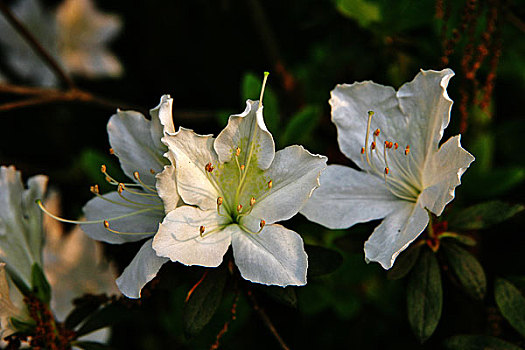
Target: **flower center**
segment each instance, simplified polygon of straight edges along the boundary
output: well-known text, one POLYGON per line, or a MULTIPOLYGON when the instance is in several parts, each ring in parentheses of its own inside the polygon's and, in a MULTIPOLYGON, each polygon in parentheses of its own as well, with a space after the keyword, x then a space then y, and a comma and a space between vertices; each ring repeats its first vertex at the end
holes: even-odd
POLYGON ((380 142, 381 129, 377 128, 372 133, 373 141, 369 143, 370 139, 372 119, 374 112, 369 110, 364 147, 361 148, 362 163, 368 165, 367 172, 384 178, 385 185, 392 194, 398 198, 414 202, 416 201, 420 193, 418 177, 413 173, 410 165, 413 161, 410 151, 410 145, 406 145, 404 149, 400 147, 398 142, 387 140, 380 142), (382 144, 382 153, 380 148, 382 144))

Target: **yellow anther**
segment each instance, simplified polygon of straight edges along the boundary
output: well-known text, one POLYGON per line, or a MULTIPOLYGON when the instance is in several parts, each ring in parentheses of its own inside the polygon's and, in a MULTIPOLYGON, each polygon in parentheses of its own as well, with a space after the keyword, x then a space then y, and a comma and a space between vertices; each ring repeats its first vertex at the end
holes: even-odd
POLYGON ((113 180, 108 176, 106 176, 105 179, 106 182, 113 184, 113 180))
POLYGON ((251 197, 250 202, 250 206, 252 206, 256 203, 256 199, 253 197, 251 197))
POLYGON ((374 131, 374 136, 376 136, 376 137, 380 135, 380 129, 379 128, 374 131))
POLYGON ((109 154, 114 155, 114 151, 113 148, 110 148, 109 150, 109 154))
POLYGON ((207 163, 205 166, 205 170, 210 173, 214 170, 214 168, 211 162, 207 163))
POLYGON ((106 170, 106 165, 101 165, 101 172, 105 174, 107 169, 106 170))
POLYGON ((94 185, 90 187, 90 191, 95 194, 99 194, 99 187, 96 183, 96 185, 94 185))
POLYGON ((235 156, 238 156, 236 157, 240 156, 241 150, 238 146, 235 151, 235 156))
POLYGON ((239 204, 236 209, 237 209, 237 212, 241 212, 241 211, 243 207, 241 204, 239 204))
POLYGON ((361 150, 361 154, 364 154, 365 152, 365 147, 362 147, 361 150))
POLYGON ((410 147, 408 144, 405 149, 405 155, 408 155, 410 152, 410 147))
POLYGON ((397 142, 395 142, 394 145, 394 149, 396 149, 397 150, 399 146, 397 142))
POLYGON ((386 175, 389 174, 389 168, 387 167, 385 167, 384 171, 386 175))
POLYGON ((200 234, 201 238, 202 237, 204 232, 205 232, 205 226, 200 226, 199 230, 200 234))
POLYGON ((371 150, 374 150, 376 147, 376 143, 374 140, 371 144, 371 150))
POLYGON ((222 205, 223 201, 223 198, 222 197, 218 197, 217 200, 217 204, 218 206, 222 205))
POLYGON ((150 168, 150 173, 154 175, 156 174, 155 170, 151 169, 150 168))
POLYGON ((241 172, 242 171, 244 171, 245 167, 244 163, 243 165, 240 165, 241 172))
POLYGON ((273 185, 273 181, 271 180, 269 181, 268 182, 268 189, 271 189, 273 185))

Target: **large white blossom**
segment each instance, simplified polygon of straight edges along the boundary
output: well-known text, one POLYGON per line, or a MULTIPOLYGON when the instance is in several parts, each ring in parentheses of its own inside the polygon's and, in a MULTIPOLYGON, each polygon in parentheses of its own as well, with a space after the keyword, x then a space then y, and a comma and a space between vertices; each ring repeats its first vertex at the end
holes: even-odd
POLYGON ((366 261, 377 261, 386 269, 390 268, 398 255, 425 229, 429 222, 429 212, 439 216, 447 203, 453 199, 455 187, 460 184, 460 177, 475 158, 460 146, 460 135, 452 137, 445 143, 438 145, 449 122, 452 102, 446 91, 449 80, 454 74, 449 68, 441 71, 421 71, 414 80, 403 85, 398 91, 369 81, 351 84, 338 85, 331 93, 332 119, 338 130, 338 141, 341 151, 359 167, 361 171, 346 166, 330 165, 320 178, 321 185, 301 212, 310 220, 333 229, 347 228, 357 223, 385 218, 364 245, 366 261))
MULTIPOLYGON (((46 9, 39 0, 20 0, 13 5, 13 12, 45 49, 58 61, 63 64, 64 69, 70 73, 91 78, 95 78, 104 76, 117 77, 121 75, 123 70, 119 60, 106 48, 107 44, 117 36, 122 26, 119 16, 103 13, 97 10, 91 0, 64 0, 54 12, 46 9)), ((9 65, 17 74, 31 82, 45 86, 52 86, 58 83, 57 77, 32 49, 22 36, 16 32, 4 18, 0 15, 0 43, 3 47, 3 52, 9 65)))
POLYGON ((113 152, 119 159, 123 171, 134 182, 128 183, 120 183, 109 174, 105 166, 101 168, 109 182, 117 187, 117 190, 103 195, 98 193, 98 186, 91 188, 96 196, 85 205, 84 210, 86 221, 81 226, 85 233, 93 239, 114 244, 145 240, 139 252, 117 280, 117 284, 122 293, 131 298, 139 298, 142 287, 156 276, 159 269, 168 259, 157 256, 151 247, 152 237, 157 231, 159 223, 163 220, 166 211, 170 210, 178 204, 178 197, 175 183, 169 184, 172 202, 164 204, 157 193, 155 176, 163 170, 168 161, 163 155, 168 148, 160 141, 164 132, 174 132, 172 116, 172 99, 166 94, 158 106, 150 111, 151 120, 146 119, 141 113, 133 111, 119 111, 111 117, 107 127, 110 142, 113 152))
POLYGON ((231 116, 226 128, 215 139, 210 135, 199 135, 189 129, 181 128, 175 133, 166 133, 162 140, 170 148, 166 155, 172 163, 158 177, 158 191, 166 206, 167 214, 153 240, 153 248, 159 255, 184 264, 214 267, 220 265, 231 243, 236 265, 244 278, 253 282, 281 286, 306 284, 307 260, 302 238, 295 232, 275 223, 292 217, 299 211, 318 185, 319 175, 326 166, 326 157, 311 154, 301 146, 291 146, 276 152, 272 136, 264 124, 262 109, 258 101, 249 101, 243 114, 231 116), (186 205, 175 208, 169 203, 176 203, 180 196, 186 205), (176 182, 178 194, 172 189, 176 182))

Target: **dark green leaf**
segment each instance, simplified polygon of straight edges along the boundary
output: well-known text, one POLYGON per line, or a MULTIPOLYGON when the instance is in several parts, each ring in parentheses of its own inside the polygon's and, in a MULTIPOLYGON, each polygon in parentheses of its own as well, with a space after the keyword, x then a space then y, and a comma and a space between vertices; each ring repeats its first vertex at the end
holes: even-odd
POLYGON ((340 253, 334 250, 318 246, 310 245, 305 245, 305 250, 308 256, 308 277, 316 277, 324 275, 333 272, 340 267, 343 262, 343 258, 340 253))
POLYGON ((442 291, 440 269, 434 253, 427 249, 425 249, 421 252, 420 257, 411 272, 407 288, 407 309, 409 322, 413 331, 420 341, 423 342, 429 338, 437 327, 441 316, 442 306, 442 291))
POLYGON ((453 350, 478 350, 482 349, 493 350, 522 350, 521 348, 512 344, 494 337, 489 336, 477 335, 456 335, 445 340, 444 344, 446 349, 453 350))
POLYGON ((31 280, 32 286, 32 290, 35 296, 39 298, 44 304, 49 304, 51 297, 51 288, 47 280, 41 267, 35 262, 32 267, 31 280))
POLYGON ((83 321, 91 314, 95 312, 100 306, 100 301, 94 298, 90 298, 82 301, 82 303, 76 306, 70 313, 67 317, 65 321, 65 326, 69 329, 73 329, 77 326, 83 321))
POLYGON ((347 17, 356 20, 359 24, 361 26, 366 28, 372 24, 381 21, 381 10, 379 5, 373 2, 366 0, 337 0, 336 4, 338 11, 347 17))
POLYGON ((464 186, 462 190, 468 192, 473 198, 487 198, 499 196, 516 187, 525 181, 525 168, 517 166, 511 166, 507 167, 503 167, 493 169, 489 172, 468 174, 468 171, 462 182, 464 186))
POLYGON ((100 309, 91 315, 80 327, 76 332, 79 337, 105 327, 111 326, 121 321, 129 316, 129 310, 123 306, 118 304, 110 304, 105 307, 100 309))
POLYGON ((32 320, 28 321, 20 320, 14 317, 10 317, 10 321, 12 325, 16 331, 22 334, 33 334, 35 329, 36 323, 32 320))
POLYGON ((319 123, 321 115, 321 109, 317 106, 308 105, 292 117, 286 126, 280 140, 282 145, 287 145, 290 143, 304 144, 308 139, 312 132, 319 123))
POLYGON ((443 243, 442 246, 448 261, 450 267, 466 292, 474 299, 481 300, 484 298, 486 290, 486 279, 484 271, 477 259, 467 251, 452 243, 447 244, 443 243))
POLYGON ((474 246, 477 244, 476 240, 469 236, 450 232, 446 232, 440 235, 441 240, 442 239, 446 239, 448 238, 453 239, 462 244, 468 246, 474 246))
MULTIPOLYGON (((279 132, 279 109, 277 97, 273 90, 269 86, 269 82, 265 89, 263 100, 265 123, 270 132, 275 133, 279 132)), ((263 76, 262 71, 261 74, 257 75, 250 73, 246 73, 243 78, 242 85, 242 94, 243 102, 248 99, 255 100, 259 100, 262 86, 263 76)), ((268 80, 271 81, 271 75, 268 80)))
POLYGON ((489 202, 481 203, 465 209, 453 216, 449 223, 452 228, 459 230, 470 230, 487 228, 495 224, 499 223, 508 219, 520 212, 525 208, 523 205, 514 205, 499 201, 491 201, 489 202))
POLYGON ((525 337, 525 299, 518 289, 511 283, 503 279, 497 279, 495 282, 495 300, 502 314, 512 326, 514 328, 525 337))
POLYGON ((294 288, 289 286, 285 288, 277 286, 260 286, 260 288, 257 288, 276 301, 288 306, 295 308, 297 307, 297 296, 294 288))
POLYGON ((388 279, 396 280, 402 278, 408 274, 415 264, 419 256, 422 246, 420 245, 411 245, 410 247, 400 254, 396 260, 394 266, 387 273, 388 279))
POLYGON ((114 349, 108 345, 96 342, 90 341, 78 341, 74 343, 74 346, 85 350, 107 350, 114 349))
POLYGON ((220 304, 222 298, 227 276, 227 272, 225 268, 207 269, 207 274, 191 295, 184 307, 183 314, 183 325, 185 334, 190 337, 194 336, 200 332, 209 322, 217 310, 220 304))

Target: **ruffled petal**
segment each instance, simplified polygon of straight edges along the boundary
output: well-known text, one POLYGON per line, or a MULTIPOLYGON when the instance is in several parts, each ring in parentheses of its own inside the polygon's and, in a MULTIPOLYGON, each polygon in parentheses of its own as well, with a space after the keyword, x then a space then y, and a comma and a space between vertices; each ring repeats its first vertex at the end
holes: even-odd
POLYGON ((150 110, 151 120, 151 125, 150 132, 152 140, 159 152, 163 153, 167 150, 166 146, 162 143, 161 139, 165 132, 171 134, 175 133, 175 128, 173 122, 172 109, 173 99, 168 95, 163 95, 158 106, 150 110))
POLYGON ((164 206, 165 212, 166 214, 173 210, 178 206, 180 201, 180 197, 177 191, 176 180, 176 170, 175 166, 169 165, 170 166, 165 166, 164 170, 156 176, 157 181, 156 186, 159 197, 162 199, 164 206))
POLYGON ((309 220, 323 225, 331 229, 340 229, 347 228, 359 223, 383 218, 404 205, 402 201, 395 197, 385 186, 384 181, 365 172, 356 170, 345 166, 335 165, 329 165, 320 178, 320 187, 314 191, 312 196, 300 212, 309 220))
POLYGON ((237 147, 240 148, 239 160, 240 164, 247 164, 249 158, 257 161, 257 166, 261 169, 267 169, 271 164, 275 154, 275 146, 272 135, 266 128, 263 117, 262 108, 259 110, 259 102, 248 100, 246 103, 247 106, 243 114, 230 116, 227 126, 218 136, 215 142, 214 147, 221 163, 230 161, 237 147))
POLYGON ((151 134, 152 122, 146 119, 141 113, 133 111, 119 111, 111 117, 107 127, 110 144, 120 161, 121 167, 124 172, 129 178, 134 179, 134 172, 138 171, 141 180, 148 186, 155 188, 155 174, 163 170, 163 166, 169 162, 162 156, 166 148, 159 149, 157 144, 158 142, 153 140, 151 134))
POLYGON ((117 278, 116 282, 118 287, 122 293, 129 298, 140 298, 142 288, 156 276, 163 264, 169 261, 169 259, 157 256, 152 247, 152 243, 153 239, 148 239, 143 245, 132 261, 125 269, 121 275, 117 278))
POLYGON ((302 286, 306 284, 307 267, 308 265, 307 259, 302 238, 296 232, 287 229, 280 225, 268 225, 258 234, 250 234, 238 229, 232 236, 232 243, 235 262, 238 267, 242 277, 252 282, 270 285, 276 285, 284 287, 290 285, 302 286))
POLYGON ((427 163, 425 168, 423 177, 424 189, 420 196, 421 205, 439 216, 442 212, 446 204, 453 200, 455 189, 461 182, 460 178, 475 158, 471 154, 461 147, 460 138, 461 134, 451 138, 446 142, 440 146, 439 151, 433 154, 431 159, 427 163))
POLYGON ((366 260, 379 262, 384 269, 390 269, 393 265, 396 258, 408 245, 416 239, 426 227, 429 221, 428 213, 421 207, 420 203, 416 203, 404 202, 404 205, 387 216, 383 221, 374 231, 370 237, 365 243, 364 247, 366 260))
POLYGON ((218 215, 215 210, 203 210, 189 206, 182 206, 167 214, 158 231, 153 240, 153 248, 159 256, 166 257, 186 265, 197 265, 211 267, 215 267, 221 264, 224 255, 228 249, 231 242, 232 225, 225 226, 226 220, 224 217, 218 215), (200 226, 204 226, 205 230, 202 237, 200 231, 200 226))
MULTIPOLYGON (((138 241, 150 236, 156 232, 159 224, 165 215, 159 197, 149 197, 134 195, 125 191, 121 194, 131 200, 146 205, 143 207, 135 206, 126 201, 116 192, 111 192, 104 195, 105 199, 98 197, 93 198, 84 206, 83 210, 87 221, 96 221, 100 219, 101 223, 87 224, 81 224, 81 228, 87 235, 93 239, 109 243, 118 244, 128 242, 138 241), (119 234, 111 232, 104 227, 103 220, 107 220, 112 230, 123 232, 123 234, 119 234), (152 207, 155 204, 156 208, 152 207)), ((133 191, 142 192, 138 188, 133 191)))
POLYGON ((178 192, 185 203, 199 206, 202 210, 215 209, 216 205, 216 201, 219 196, 217 189, 210 180, 211 176, 205 169, 206 165, 210 163, 217 165, 218 159, 213 147, 213 137, 209 135, 199 135, 192 131, 181 127, 175 135, 165 135, 162 140, 169 147, 169 156, 175 160, 176 168, 176 179, 178 192))
POLYGON ((261 220, 265 220, 269 224, 279 221, 288 219, 297 214, 304 205, 313 192, 319 185, 319 177, 321 173, 326 167, 327 158, 323 156, 311 154, 301 146, 294 145, 281 150, 276 153, 275 158, 271 166, 264 174, 266 178, 272 181, 272 186, 254 206, 249 218, 255 220, 257 226, 261 220))

